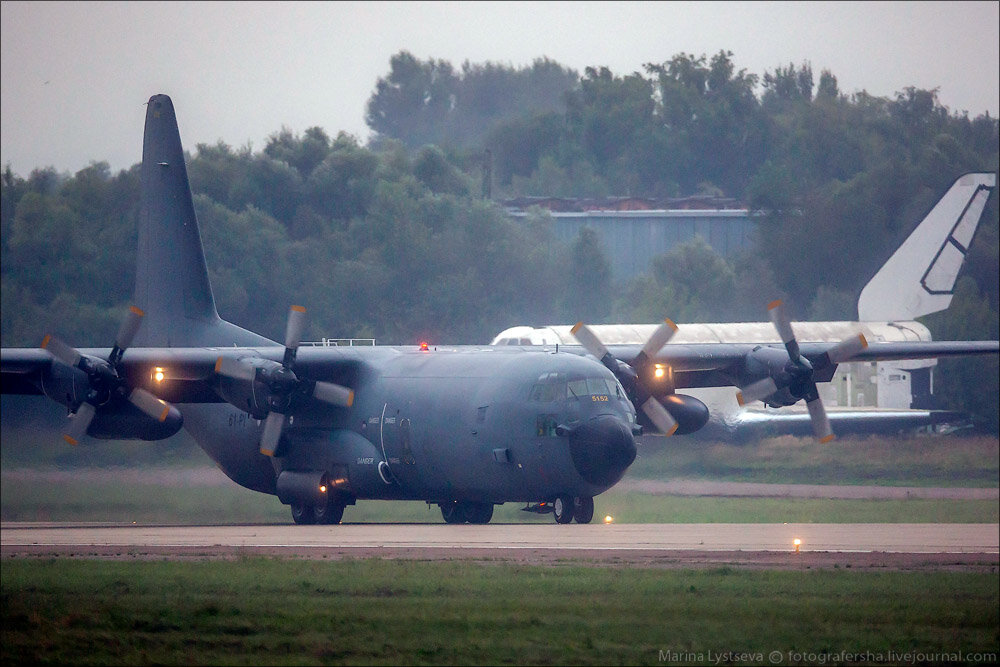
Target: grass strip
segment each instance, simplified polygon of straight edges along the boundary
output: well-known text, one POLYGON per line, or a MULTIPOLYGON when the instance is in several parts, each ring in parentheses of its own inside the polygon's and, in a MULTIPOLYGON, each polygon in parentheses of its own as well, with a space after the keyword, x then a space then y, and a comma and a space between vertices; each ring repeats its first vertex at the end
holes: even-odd
POLYGON ((778 651, 782 664, 809 663, 808 655, 884 655, 911 653, 962 655, 996 652, 998 620, 998 573, 795 571, 611 569, 572 564, 543 567, 483 563, 362 560, 335 562, 249 558, 231 562, 135 562, 6 560, 2 569, 2 656, 3 663, 124 664, 589 664, 708 663, 727 656, 728 662, 753 663, 778 651))

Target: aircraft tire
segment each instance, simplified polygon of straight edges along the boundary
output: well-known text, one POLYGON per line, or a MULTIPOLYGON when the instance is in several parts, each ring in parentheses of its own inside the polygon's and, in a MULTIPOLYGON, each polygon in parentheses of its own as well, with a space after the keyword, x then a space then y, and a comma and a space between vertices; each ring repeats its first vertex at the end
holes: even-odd
POLYGON ((495 506, 491 503, 469 503, 467 509, 468 522, 472 524, 488 524, 492 517, 495 506))
POLYGON ((316 524, 316 516, 314 508, 308 505, 292 504, 291 507, 291 511, 293 520, 296 524, 305 525, 316 524))
POLYGON ((467 513, 465 503, 454 501, 439 504, 445 522, 449 524, 460 524, 467 522, 467 513))
POLYGON ((594 501, 592 497, 580 497, 575 499, 573 515, 577 523, 582 524, 587 524, 592 521, 594 513, 594 501))
POLYGON ((342 520, 345 509, 345 505, 331 497, 325 507, 318 507, 313 508, 316 523, 330 525, 335 524, 339 524, 342 520))
POLYGON ((561 495, 556 497, 553 503, 553 514, 556 522, 560 524, 568 524, 573 520, 574 514, 574 499, 566 495, 561 495))

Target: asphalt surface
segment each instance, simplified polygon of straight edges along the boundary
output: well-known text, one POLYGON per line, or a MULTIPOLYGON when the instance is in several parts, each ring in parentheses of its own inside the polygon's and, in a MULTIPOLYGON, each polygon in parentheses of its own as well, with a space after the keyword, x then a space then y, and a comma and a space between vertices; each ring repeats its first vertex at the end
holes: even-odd
POLYGON ((996 524, 699 524, 483 525, 348 524, 332 526, 269 525, 191 526, 45 523, 5 523, 0 526, 0 552, 3 558, 26 557, 69 557, 135 559, 231 558, 253 554, 297 558, 398 558, 428 560, 463 559, 557 564, 569 561, 619 565, 674 567, 730 566, 760 568, 804 568, 844 567, 904 569, 970 569, 996 571, 1000 557, 1000 527, 996 524), (800 539, 799 552, 792 542, 800 539))

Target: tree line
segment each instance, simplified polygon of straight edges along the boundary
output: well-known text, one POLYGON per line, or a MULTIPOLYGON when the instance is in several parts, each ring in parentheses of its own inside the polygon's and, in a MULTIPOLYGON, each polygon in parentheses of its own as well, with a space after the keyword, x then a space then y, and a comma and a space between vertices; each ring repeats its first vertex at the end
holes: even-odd
MULTIPOLYGON (((373 337, 384 343, 483 343, 509 325, 579 321, 715 321, 764 319, 764 303, 777 296, 788 298, 798 319, 854 319, 858 291, 953 180, 964 171, 998 169, 998 119, 949 111, 933 91, 908 87, 891 97, 841 92, 836 76, 824 69, 816 81, 810 64, 780 66, 759 76, 736 67, 732 52, 722 51, 710 57, 682 53, 624 76, 598 66, 580 73, 543 58, 526 67, 421 60, 404 51, 392 57, 367 104, 368 141, 314 126, 299 134, 282 127, 259 149, 199 143, 188 155, 188 169, 219 311, 225 318, 279 340, 290 301, 307 304, 312 321, 306 337, 373 337), (752 249, 724 258, 698 239, 655 259, 648 272, 626 283, 618 282, 596 235, 585 230, 571 245, 556 242, 550 216, 539 210, 518 221, 507 216, 498 200, 523 195, 586 197, 617 195, 661 197, 708 193, 738 198, 762 214, 752 249)), ((4 169, 0 207, 3 346, 33 345, 50 330, 79 345, 109 345, 132 293, 140 185, 138 165, 116 173, 97 160, 73 175, 42 166, 23 176, 4 169)), ((973 245, 950 312, 927 319, 935 338, 998 338, 998 208, 994 194, 973 245)), ((996 429, 996 364, 955 363, 956 388, 944 387, 946 400, 968 404, 962 385, 976 382, 996 429)))

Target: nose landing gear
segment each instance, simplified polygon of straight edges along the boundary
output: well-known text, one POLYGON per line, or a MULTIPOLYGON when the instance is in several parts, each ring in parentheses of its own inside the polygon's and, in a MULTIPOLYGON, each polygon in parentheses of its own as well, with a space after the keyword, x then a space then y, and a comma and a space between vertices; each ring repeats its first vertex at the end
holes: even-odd
POLYGON ((549 502, 542 502, 527 506, 522 510, 541 514, 552 513, 557 523, 568 524, 574 520, 581 524, 586 524, 592 521, 594 513, 594 502, 592 497, 574 497, 567 495, 561 495, 549 502))

